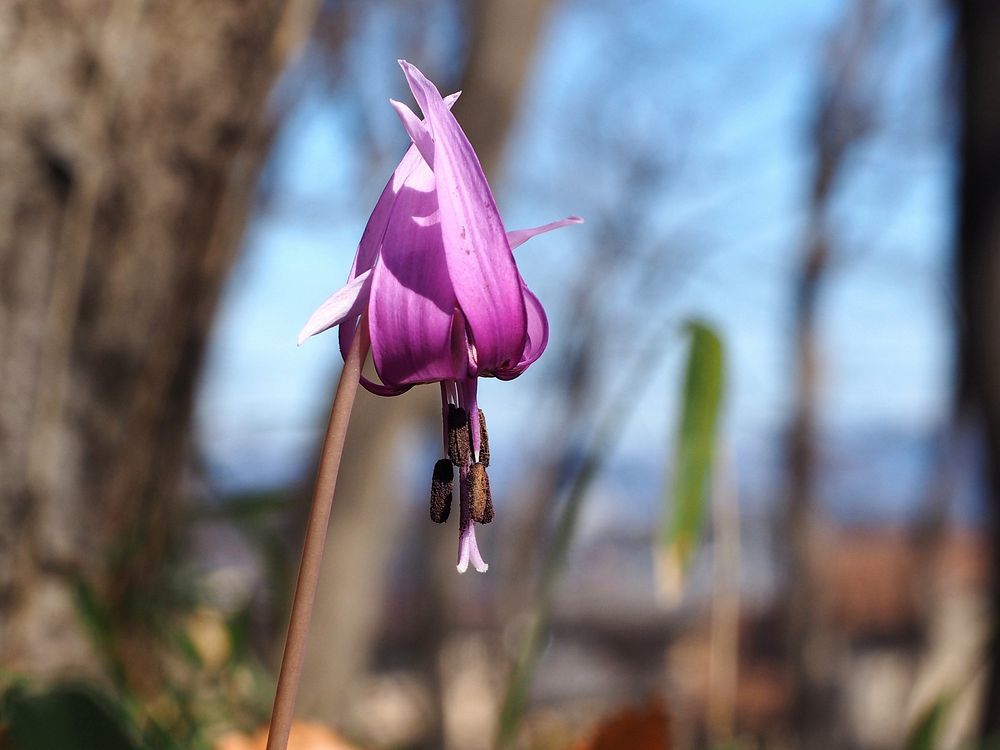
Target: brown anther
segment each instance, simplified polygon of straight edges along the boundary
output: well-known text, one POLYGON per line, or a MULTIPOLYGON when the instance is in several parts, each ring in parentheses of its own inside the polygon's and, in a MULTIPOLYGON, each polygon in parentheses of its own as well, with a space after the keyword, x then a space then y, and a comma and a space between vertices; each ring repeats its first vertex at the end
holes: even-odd
POLYGON ((454 475, 454 469, 449 459, 440 459, 435 463, 433 471, 430 498, 430 519, 436 523, 444 523, 449 517, 451 506, 454 475))
POLYGON ((484 467, 488 467, 490 462, 489 441, 485 416, 483 411, 479 408, 478 416, 480 435, 480 440, 479 461, 484 467))
POLYGON ((467 479, 470 502, 470 512, 473 520, 483 524, 489 523, 494 519, 494 514, 489 479, 484 465, 480 462, 476 462, 470 467, 467 479))
POLYGON ((448 456, 454 465, 461 467, 468 464, 471 450, 468 413, 463 409, 449 404, 448 417, 448 456))

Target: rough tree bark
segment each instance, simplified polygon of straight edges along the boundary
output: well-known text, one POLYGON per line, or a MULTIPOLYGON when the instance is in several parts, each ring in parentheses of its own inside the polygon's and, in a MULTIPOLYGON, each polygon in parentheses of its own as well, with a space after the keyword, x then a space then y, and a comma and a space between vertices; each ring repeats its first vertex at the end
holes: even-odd
MULTIPOLYGON (((1000 302, 1000 51, 1000 6, 989 0, 965 0, 959 4, 960 14, 959 32, 965 78, 961 90, 961 126, 958 236, 956 250, 956 276, 959 298, 959 359, 957 396, 959 409, 978 415, 985 432, 985 457, 987 488, 994 543, 993 554, 997 556, 1000 539, 1000 316, 997 309, 1000 302)), ((983 738, 1000 736, 1000 648, 996 632, 988 659, 988 676, 982 723, 983 738)), ((993 567, 992 600, 995 629, 1000 608, 1000 583, 996 563, 993 567)))
POLYGON ((0 624, 0 665, 41 677, 93 669, 96 661, 78 618, 72 592, 78 576, 119 606, 156 570, 182 487, 193 385, 220 287, 236 248, 267 133, 262 117, 266 96, 294 41, 304 4, 275 0, 248 3, 237 0, 17 0, 0 5, 0 252, 0 624))

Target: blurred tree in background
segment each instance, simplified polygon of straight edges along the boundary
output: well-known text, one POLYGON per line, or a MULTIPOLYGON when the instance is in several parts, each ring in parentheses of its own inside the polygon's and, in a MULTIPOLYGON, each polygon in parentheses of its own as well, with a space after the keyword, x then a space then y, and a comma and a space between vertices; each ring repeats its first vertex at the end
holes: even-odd
POLYGON ((0 234, 0 348, 4 353, 0 373, 0 663, 37 677, 97 669, 96 659, 77 612, 76 593, 83 586, 108 603, 121 627, 135 636, 119 642, 132 681, 156 683, 158 669, 147 642, 150 623, 144 621, 178 513, 178 499, 187 492, 191 408, 194 386, 215 305, 237 246, 272 127, 266 112, 266 96, 309 20, 310 2, 141 2, 106 0, 72 2, 7 2, 0 12, 0 234))
POLYGON ((960 68, 963 82, 960 95, 961 133, 959 153, 961 176, 958 188, 959 214, 956 248, 956 278, 959 296, 958 327, 957 410, 969 412, 984 432, 986 483, 993 543, 993 565, 990 578, 993 629, 987 663, 987 684, 983 711, 982 740, 996 742, 1000 736, 1000 608, 1000 406, 1000 157, 1000 6, 981 0, 966 0, 960 4, 959 23, 960 68))

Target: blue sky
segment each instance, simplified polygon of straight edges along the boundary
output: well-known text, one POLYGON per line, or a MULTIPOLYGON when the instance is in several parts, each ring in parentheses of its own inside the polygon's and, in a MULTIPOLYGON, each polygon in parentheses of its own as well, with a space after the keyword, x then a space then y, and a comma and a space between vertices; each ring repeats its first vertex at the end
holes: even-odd
MULTIPOLYGON (((697 315, 712 321, 726 338, 730 366, 726 432, 736 447, 774 438, 787 419, 789 393, 790 281, 801 240, 811 158, 807 130, 823 45, 846 5, 840 2, 675 2, 626 4, 579 0, 558 5, 543 39, 495 191, 508 228, 536 224, 572 213, 584 214, 589 223, 536 240, 517 255, 522 274, 548 307, 555 342, 575 323, 566 319, 567 287, 581 258, 624 250, 602 244, 601 228, 614 223, 613 211, 641 210, 635 238, 649 263, 658 244, 696 259, 683 283, 639 291, 630 272, 606 285, 609 320, 628 321, 608 340, 600 370, 609 387, 621 374, 621 362, 644 336, 643 322, 697 315), (620 172, 622 148, 637 159, 669 165, 651 189, 635 194, 620 172)), ((940 423, 948 407, 950 342, 947 261, 951 223, 952 160, 941 118, 940 63, 947 32, 931 2, 915 2, 893 20, 896 52, 885 65, 880 133, 852 158, 836 203, 838 257, 822 300, 823 420, 832 430, 925 433, 940 423)), ((344 281, 358 238, 391 164, 374 181, 358 141, 358 119, 342 103, 313 91, 296 106, 281 133, 268 173, 269 200, 254 217, 218 317, 198 406, 198 442, 217 479, 232 487, 286 481, 299 475, 318 430, 339 363, 334 335, 321 336, 296 349, 295 335, 312 310, 344 281)), ((398 157, 407 142, 386 99, 408 97, 391 36, 374 20, 357 31, 355 64, 348 74, 363 77, 367 128, 387 158, 398 157)), ((620 448, 624 456, 663 455, 676 403, 680 338, 664 341, 664 359, 641 374, 652 382, 620 448)), ((494 443, 513 445, 519 424, 546 391, 549 376, 562 364, 551 352, 516 382, 483 384, 494 443)), ((453 42, 424 45, 437 53, 415 62, 430 74, 447 68, 453 42)), ((455 30, 438 18, 442 40, 455 30)))

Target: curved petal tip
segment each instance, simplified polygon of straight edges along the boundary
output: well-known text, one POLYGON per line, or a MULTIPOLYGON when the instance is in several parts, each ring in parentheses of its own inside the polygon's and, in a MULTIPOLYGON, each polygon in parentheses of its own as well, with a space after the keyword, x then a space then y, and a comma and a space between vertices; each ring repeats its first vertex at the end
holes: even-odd
POLYGON ((367 303, 371 285, 371 268, 362 273, 328 298, 311 316, 298 335, 297 342, 298 347, 308 338, 331 328, 350 318, 360 314, 361 310, 367 303))
POLYGON ((580 217, 576 215, 540 226, 527 229, 515 230, 507 232, 507 237, 511 250, 515 249, 526 242, 533 237, 557 229, 575 224, 582 224, 584 220, 580 217))

